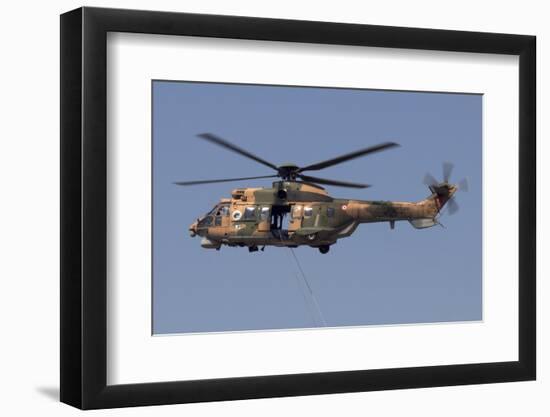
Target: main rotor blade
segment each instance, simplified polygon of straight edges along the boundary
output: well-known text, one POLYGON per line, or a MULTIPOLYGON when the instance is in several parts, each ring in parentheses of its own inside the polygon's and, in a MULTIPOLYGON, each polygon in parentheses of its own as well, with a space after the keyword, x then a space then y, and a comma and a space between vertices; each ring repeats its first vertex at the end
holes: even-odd
POLYGON ((328 160, 313 164, 307 166, 299 169, 298 172, 308 171, 315 170, 319 170, 335 165, 357 158, 373 153, 385 150, 391 148, 400 146, 399 144, 392 142, 386 142, 350 153, 334 158, 328 160))
POLYGON ((270 175, 266 176, 258 176, 250 177, 232 178, 223 179, 205 180, 192 181, 180 182, 174 182, 174 184, 182 186, 186 186, 206 184, 216 183, 229 182, 235 181, 248 180, 264 178, 277 178, 279 175, 270 175))
POLYGON ((438 182, 430 173, 426 173, 424 178, 423 183, 428 186, 434 186, 438 184, 438 182))
POLYGON ((459 210, 459 206, 457 202, 456 202, 454 198, 452 198, 447 202, 449 215, 453 215, 454 214, 459 210))
POLYGON ((329 185, 344 187, 351 188, 365 188, 370 187, 370 185, 340 181, 336 180, 326 179, 315 177, 299 174, 297 174, 298 177, 307 182, 329 185))
POLYGON ((204 133, 196 135, 210 142, 230 150, 241 155, 267 166, 277 171, 277 166, 249 152, 211 133, 204 133))
POLYGON ((453 164, 449 162, 445 162, 444 164, 443 162, 443 178, 444 182, 448 183, 453 170, 454 166, 453 164))

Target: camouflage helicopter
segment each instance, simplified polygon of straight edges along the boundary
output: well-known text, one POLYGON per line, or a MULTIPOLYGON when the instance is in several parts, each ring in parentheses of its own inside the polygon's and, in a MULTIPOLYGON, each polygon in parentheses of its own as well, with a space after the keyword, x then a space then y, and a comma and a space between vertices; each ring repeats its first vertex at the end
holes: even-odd
POLYGON ((468 185, 465 179, 458 184, 451 184, 449 180, 453 166, 450 162, 443 164, 443 181, 437 181, 431 174, 426 174, 424 181, 431 193, 427 198, 417 202, 371 201, 333 198, 318 184, 352 188, 366 188, 370 185, 322 178, 305 175, 305 171, 316 171, 367 155, 397 147, 397 143, 385 142, 334 158, 302 167, 289 163, 277 166, 211 133, 202 133, 198 137, 255 161, 276 171, 273 175, 179 182, 173 184, 185 186, 268 178, 280 178, 271 187, 251 188, 236 188, 231 193, 231 198, 222 198, 214 208, 191 224, 189 228, 190 237, 202 236, 201 247, 220 250, 221 245, 245 247, 252 253, 267 246, 286 247, 292 248, 304 245, 316 248, 323 254, 328 253, 331 246, 339 239, 351 236, 360 223, 388 222, 392 230, 396 221, 409 221, 417 230, 439 225, 438 215, 444 206, 448 205, 449 214, 456 212, 459 208, 453 197, 459 189, 466 190, 468 185))

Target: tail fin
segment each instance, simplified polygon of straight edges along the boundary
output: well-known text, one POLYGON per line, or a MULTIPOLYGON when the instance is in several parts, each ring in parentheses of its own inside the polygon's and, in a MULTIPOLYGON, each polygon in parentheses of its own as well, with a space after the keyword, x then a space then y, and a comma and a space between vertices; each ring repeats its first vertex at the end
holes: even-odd
POLYGON ((441 225, 437 218, 438 215, 443 208, 448 203, 455 203, 452 199, 453 194, 456 192, 456 186, 446 183, 431 184, 429 188, 432 194, 420 203, 425 206, 425 213, 426 217, 413 219, 409 220, 410 224, 417 229, 422 229, 432 227, 436 225, 441 225))
POLYGON ((429 186, 430 190, 433 194, 427 198, 433 200, 436 207, 438 214, 448 201, 450 201, 457 190, 457 186, 447 183, 440 183, 438 184, 429 186))
POLYGON ((458 184, 451 184, 450 179, 454 166, 452 163, 447 162, 442 165, 443 177, 443 181, 436 180, 431 174, 427 173, 424 178, 424 182, 429 188, 432 193, 428 200, 432 199, 435 205, 436 213, 433 218, 439 213, 444 206, 448 203, 448 208, 449 214, 453 214, 457 211, 459 207, 453 197, 457 190, 468 191, 468 182, 466 178, 462 179, 458 184))

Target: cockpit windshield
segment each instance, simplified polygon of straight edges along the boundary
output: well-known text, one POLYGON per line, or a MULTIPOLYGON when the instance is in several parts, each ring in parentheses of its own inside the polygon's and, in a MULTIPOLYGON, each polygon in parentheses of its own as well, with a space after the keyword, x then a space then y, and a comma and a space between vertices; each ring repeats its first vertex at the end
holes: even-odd
POLYGON ((204 226, 208 227, 214 224, 218 225, 221 224, 221 218, 229 215, 230 210, 229 203, 219 203, 203 217, 199 222, 199 226, 204 226))
POLYGON ((227 203, 220 203, 222 204, 217 204, 207 215, 221 216, 225 216, 229 215, 229 204, 227 203))

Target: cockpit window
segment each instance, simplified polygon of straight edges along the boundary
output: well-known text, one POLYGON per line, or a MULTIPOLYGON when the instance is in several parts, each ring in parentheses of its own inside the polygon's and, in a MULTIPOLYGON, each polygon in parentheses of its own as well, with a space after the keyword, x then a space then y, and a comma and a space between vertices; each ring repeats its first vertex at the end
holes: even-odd
POLYGON ((256 218, 256 207, 246 207, 245 209, 244 216, 244 220, 252 220, 256 218))
POLYGON ((335 211, 334 207, 327 207, 327 217, 334 217, 335 211))
POLYGON ((212 225, 213 216, 208 215, 202 219, 199 223, 199 226, 203 227, 207 227, 212 225))
POLYGON ((311 217, 313 213, 313 208, 311 207, 305 207, 304 210, 304 217, 311 217))
POLYGON ((219 215, 224 216, 228 216, 229 214, 229 207, 228 205, 224 205, 220 207, 219 211, 219 215))

